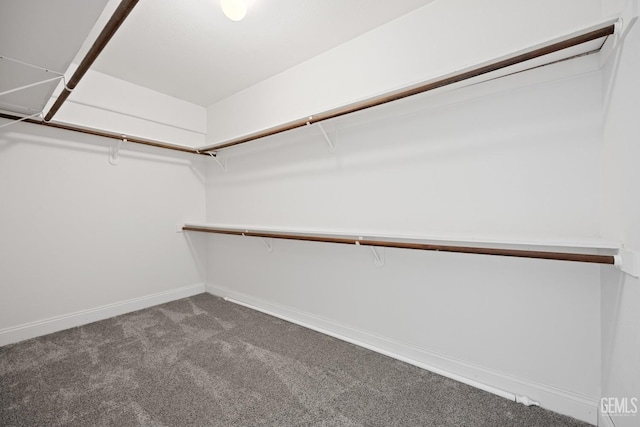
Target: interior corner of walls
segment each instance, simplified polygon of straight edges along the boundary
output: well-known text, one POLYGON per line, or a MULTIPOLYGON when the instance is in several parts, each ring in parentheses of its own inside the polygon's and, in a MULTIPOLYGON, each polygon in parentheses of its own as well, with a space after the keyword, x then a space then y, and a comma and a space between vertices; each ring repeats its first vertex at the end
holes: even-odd
POLYGON ((210 294, 218 297, 223 298, 228 296, 226 291, 223 288, 216 286, 209 282, 208 281, 205 285, 205 291, 210 294))
POLYGON ((266 129, 297 118, 295 107, 288 103, 283 103, 277 108, 264 108, 268 101, 279 97, 269 87, 269 81, 264 81, 234 94, 207 107, 206 112, 206 124, 207 128, 206 139, 207 145, 219 143, 266 129), (261 99, 263 102, 256 102, 255 99, 261 99))
POLYGON ((607 18, 613 18, 617 17, 621 14, 623 10, 629 6, 629 4, 638 0, 601 0, 601 13, 602 17, 607 18))
POLYGON ((635 278, 640 278, 640 252, 636 251, 633 251, 623 248, 619 250, 621 263, 618 267, 621 271, 635 278))
MULTIPOLYGON (((192 147, 200 146, 206 144, 207 115, 206 108, 93 70, 89 70, 84 77, 81 85, 76 88, 57 114, 54 120, 72 124, 177 144, 192 147)), ((62 88, 60 84, 47 104, 47 108, 52 105, 62 88)))
POLYGON ((140 297, 66 314, 7 328, 0 330, 0 347, 33 338, 84 325, 116 316, 151 307, 206 292, 206 283, 196 283, 191 285, 181 287, 140 297))
POLYGON ((208 107, 208 143, 213 144, 274 127, 391 91, 425 81, 529 47, 586 27, 599 20, 601 12, 600 0, 572 0, 561 2, 546 0, 539 2, 514 2, 506 0, 495 0, 479 3, 460 0, 433 2, 335 47, 226 98, 208 107), (522 19, 532 19, 537 24, 522 28, 522 19), (416 49, 422 50, 423 55, 415 55, 416 49), (483 36, 473 38, 467 34, 479 34, 483 36), (512 37, 503 37, 510 30, 512 37), (447 43, 433 42, 444 39, 447 43))
POLYGON ((604 414, 600 411, 598 411, 598 415, 597 424, 595 424, 599 427, 622 427, 616 425, 608 414, 604 414))
POLYGON ((637 427, 640 421, 638 420, 639 414, 628 416, 618 416, 612 417, 608 414, 604 414, 599 411, 597 423, 597 427, 637 427))
POLYGON ((202 133, 164 123, 157 120, 144 118, 117 111, 86 104, 81 104, 68 100, 60 109, 55 119, 62 123, 120 134, 124 136, 136 137, 159 141, 189 148, 201 146, 205 143, 205 135, 202 133))

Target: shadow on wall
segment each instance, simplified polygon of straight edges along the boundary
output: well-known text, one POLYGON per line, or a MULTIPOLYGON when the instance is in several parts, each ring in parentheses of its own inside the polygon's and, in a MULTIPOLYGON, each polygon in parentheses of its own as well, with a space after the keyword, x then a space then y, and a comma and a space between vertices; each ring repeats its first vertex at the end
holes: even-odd
MULTIPOLYGON (((0 133, 0 151, 7 151, 19 144, 27 144, 72 151, 95 155, 103 156, 106 164, 109 164, 109 152, 118 145, 119 141, 97 136, 84 134, 32 124, 19 123, 5 128, 0 133), (26 128, 26 133, 20 130, 26 128)), ((133 143, 123 143, 119 152, 120 160, 132 159, 164 163, 168 164, 189 166, 201 184, 205 184, 205 162, 202 156, 133 143)))
POLYGON ((208 255, 207 250, 207 245, 206 245, 208 236, 203 233, 189 233, 183 232, 191 255, 198 271, 199 277, 203 278, 203 282, 207 283, 207 259, 208 255))
MULTIPOLYGON (((638 362, 640 358, 640 342, 638 338, 638 330, 640 323, 640 317, 637 308, 640 304, 640 280, 614 269, 601 268, 601 299, 602 369, 601 374, 602 398, 615 398, 621 401, 640 397, 640 385, 637 380, 640 376, 640 366, 638 362)), ((623 423, 638 417, 637 408, 629 407, 624 409, 632 412, 634 418, 625 417, 620 425, 633 425, 623 423)))
POLYGON ((428 167, 446 162, 454 162, 461 156, 482 161, 483 157, 515 152, 527 146, 539 147, 560 144, 575 137, 577 131, 586 135, 598 135, 601 120, 595 107, 599 99, 591 99, 593 91, 581 91, 581 87, 590 83, 598 73, 588 73, 570 80, 558 79, 505 90, 505 79, 530 79, 529 75, 516 75, 450 93, 425 94, 344 117, 321 123, 337 149, 332 154, 317 124, 304 127, 249 143, 220 153, 227 163, 226 172, 210 160, 212 176, 223 182, 225 186, 304 176, 310 177, 335 172, 355 173, 365 169, 393 169, 393 165, 428 167))

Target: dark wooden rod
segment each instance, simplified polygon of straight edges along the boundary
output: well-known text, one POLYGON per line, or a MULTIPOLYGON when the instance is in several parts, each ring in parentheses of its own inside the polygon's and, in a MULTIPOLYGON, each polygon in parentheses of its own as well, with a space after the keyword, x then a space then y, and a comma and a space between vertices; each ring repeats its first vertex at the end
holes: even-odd
POLYGON ((122 0, 118 7, 79 65, 75 72, 65 87, 57 98, 56 101, 47 114, 44 119, 45 122, 49 122, 57 112, 62 105, 85 74, 124 21, 134 7, 138 2, 138 0, 122 0))
POLYGON ((612 24, 601 28, 558 42, 520 54, 486 65, 434 81, 423 83, 334 109, 268 129, 237 138, 224 143, 211 145, 200 148, 201 152, 221 150, 283 132, 359 111, 391 102, 432 90, 505 68, 514 65, 610 35, 614 33, 614 25, 612 24))
MULTIPOLYGON (((207 153, 198 153, 195 149, 167 143, 140 138, 116 133, 99 130, 56 122, 44 122, 33 119, 26 119, 21 121, 27 123, 41 125, 53 128, 61 129, 118 140, 126 138, 128 142, 157 147, 172 150, 196 154, 210 155, 207 153)), ((11 120, 18 120, 23 118, 9 114, 0 113, 0 118, 11 120)))
POLYGON ((602 255, 522 250, 474 247, 432 244, 412 243, 353 238, 341 237, 329 237, 299 234, 287 234, 259 231, 245 231, 212 227, 184 226, 183 231, 191 231, 257 237, 307 241, 346 244, 358 244, 366 246, 371 246, 434 251, 515 257, 541 259, 594 263, 613 265, 615 258, 611 255, 602 255))
MULTIPOLYGON (((234 146, 293 129, 376 106, 421 93, 467 79, 557 51, 613 34, 615 26, 609 25, 599 29, 559 42, 537 49, 491 64, 456 75, 394 92, 357 103, 352 104, 313 116, 235 139, 223 144, 194 149, 152 140, 132 137, 126 139, 130 142, 196 154, 207 155, 211 152, 234 146)), ((25 119, 24 122, 116 139, 122 139, 122 134, 92 129, 83 127, 52 122, 45 123, 34 119, 25 119)), ((69 94, 65 89, 52 108, 47 117, 51 118, 59 106, 54 110, 57 104, 62 104, 61 97, 67 98, 69 94)), ((0 113, 0 117, 12 120, 16 120, 22 118, 13 115, 0 113)), ((137 1, 123 1, 118 8, 123 8, 125 4, 133 3, 130 8, 134 6, 137 1)), ((74 88, 78 81, 74 80, 74 88)))

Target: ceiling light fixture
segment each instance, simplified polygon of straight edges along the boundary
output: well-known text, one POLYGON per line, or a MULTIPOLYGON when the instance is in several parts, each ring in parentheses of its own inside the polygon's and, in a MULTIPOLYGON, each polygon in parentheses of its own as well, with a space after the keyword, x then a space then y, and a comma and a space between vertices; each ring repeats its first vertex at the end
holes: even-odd
POLYGON ((243 19, 246 15, 247 11, 247 6, 244 0, 220 0, 220 4, 223 11, 226 17, 233 21, 239 21, 243 19))

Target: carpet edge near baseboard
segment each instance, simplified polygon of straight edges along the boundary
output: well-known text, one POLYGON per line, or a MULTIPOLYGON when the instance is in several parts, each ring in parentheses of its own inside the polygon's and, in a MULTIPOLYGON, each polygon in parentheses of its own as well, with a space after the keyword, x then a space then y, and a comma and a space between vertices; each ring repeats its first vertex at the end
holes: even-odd
POLYGON ((232 299, 244 306, 299 325, 421 368, 503 397, 509 394, 527 396, 541 403, 543 408, 595 425, 598 421, 598 401, 571 391, 496 371, 429 350, 416 347, 409 344, 385 337, 379 336, 315 315, 300 310, 287 307, 233 290, 223 286, 206 284, 206 292, 219 297, 232 299))
POLYGON ((33 338, 76 327, 154 306, 200 294, 206 291, 205 283, 200 282, 178 288, 100 306, 18 325, 0 330, 0 347, 33 338))

